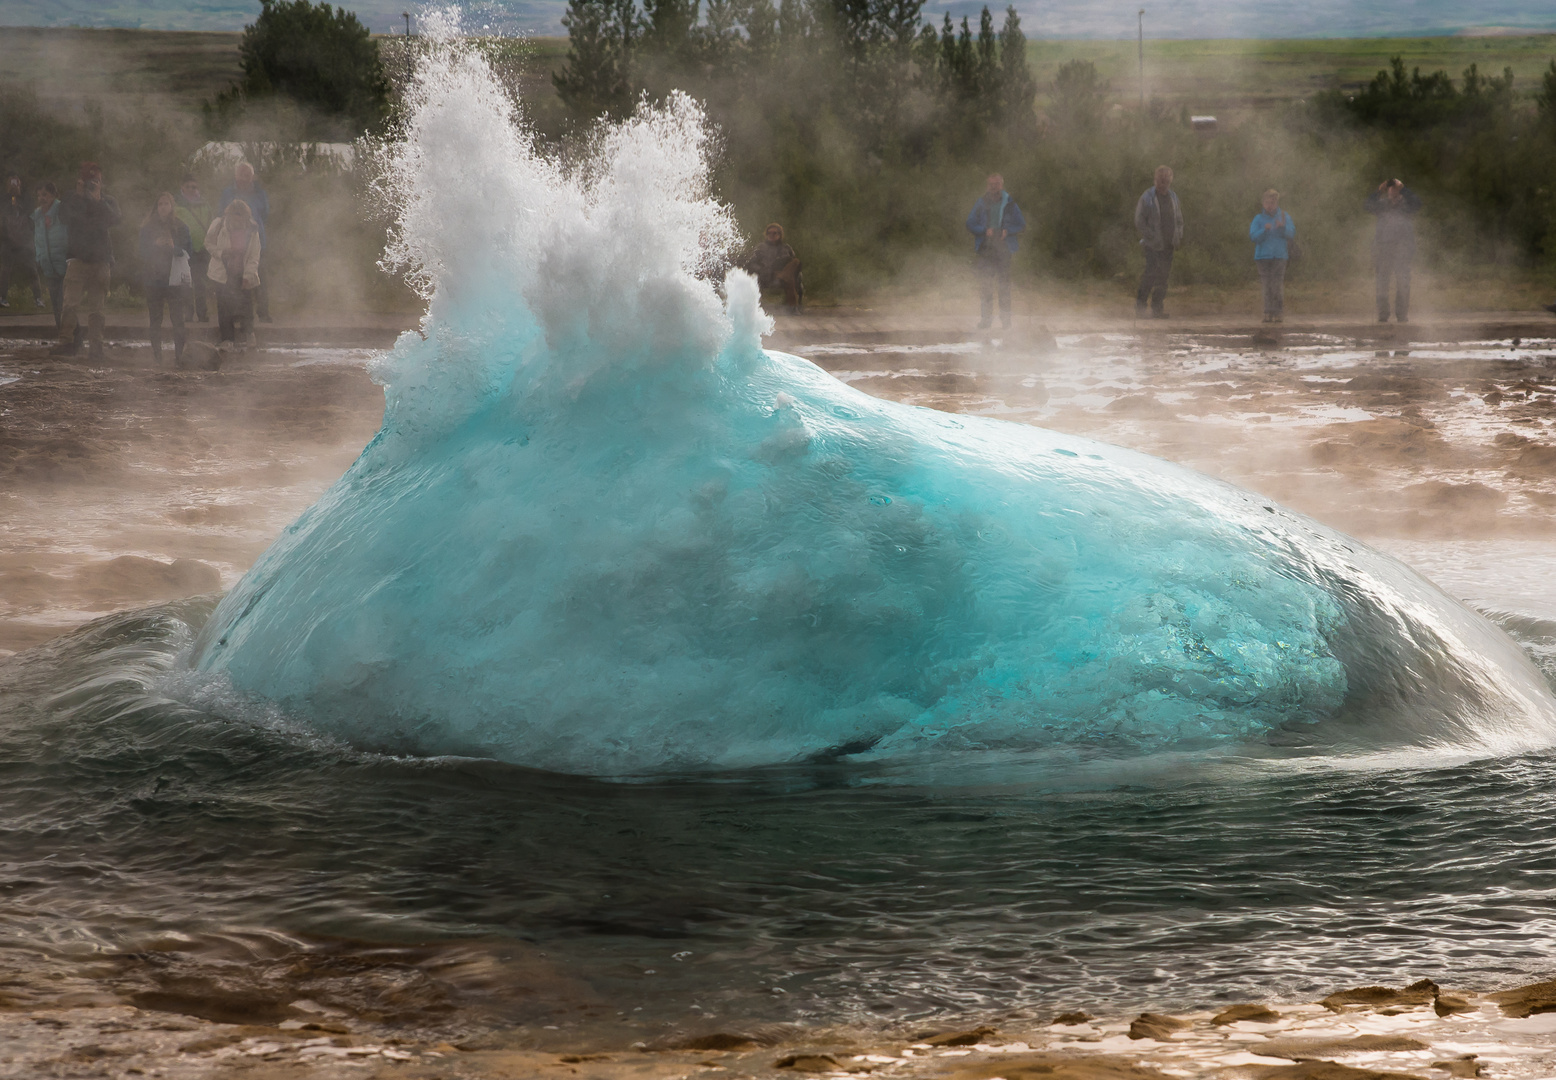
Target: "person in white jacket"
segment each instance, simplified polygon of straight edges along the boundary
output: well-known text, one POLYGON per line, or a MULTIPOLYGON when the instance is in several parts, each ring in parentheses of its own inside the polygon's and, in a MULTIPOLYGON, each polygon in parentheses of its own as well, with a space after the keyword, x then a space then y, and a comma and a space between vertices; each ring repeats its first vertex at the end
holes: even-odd
POLYGON ((222 215, 212 221, 205 238, 205 245, 210 254, 208 276, 216 285, 220 342, 235 345, 240 324, 246 341, 252 340, 254 317, 254 294, 260 283, 258 270, 262 247, 260 232, 246 203, 239 198, 229 203, 222 215))

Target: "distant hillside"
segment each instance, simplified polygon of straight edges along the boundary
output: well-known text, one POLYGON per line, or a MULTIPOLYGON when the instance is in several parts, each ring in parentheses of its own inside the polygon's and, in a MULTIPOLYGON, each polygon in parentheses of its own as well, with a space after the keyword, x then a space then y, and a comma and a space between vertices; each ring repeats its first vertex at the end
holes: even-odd
MULTIPOLYGON (((1245 0, 1174 0, 1170 5, 1144 0, 1147 37, 1182 39, 1265 38, 1314 38, 1442 35, 1489 27, 1527 31, 1556 31, 1556 6, 1546 0, 1385 0, 1313 0, 1307 4, 1249 3, 1245 0)), ((259 0, 0 0, 0 25, 62 27, 66 26, 218 31, 238 31, 259 12, 259 0)), ((1136 31, 1135 4, 1097 4, 1087 0, 1015 0, 1029 38, 1131 38, 1136 31)), ((565 0, 461 0, 474 26, 491 32, 560 34, 565 0)), ((382 33, 405 26, 400 12, 417 7, 402 0, 344 0, 343 6, 355 12, 371 30, 382 33)), ((925 13, 937 21, 946 13, 976 15, 985 0, 929 0, 925 13)))

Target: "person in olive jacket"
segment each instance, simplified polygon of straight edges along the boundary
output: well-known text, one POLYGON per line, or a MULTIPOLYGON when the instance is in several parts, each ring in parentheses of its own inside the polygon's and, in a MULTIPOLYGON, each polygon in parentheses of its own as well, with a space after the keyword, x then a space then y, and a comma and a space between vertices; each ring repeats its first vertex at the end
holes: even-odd
POLYGON ((205 246, 204 239, 214 214, 213 208, 204 198, 195 175, 191 173, 184 176, 176 200, 176 214, 189 230, 193 246, 191 253, 191 266, 193 282, 186 308, 186 318, 194 318, 201 322, 208 322, 207 286, 210 255, 205 246))
POLYGON ((77 351, 76 330, 84 310, 88 329, 89 355, 93 360, 103 360, 104 307, 110 284, 113 256, 110 229, 123 219, 115 200, 103 190, 102 171, 95 162, 83 163, 75 192, 61 202, 61 215, 68 232, 67 258, 59 342, 51 352, 55 355, 74 355, 77 351))
POLYGON ((151 347, 154 362, 160 366, 163 360, 161 327, 164 307, 172 324, 175 365, 181 361, 185 343, 185 306, 189 291, 191 237, 188 228, 176 215, 173 195, 165 192, 160 194, 153 209, 147 216, 140 230, 138 248, 148 309, 151 347))
POLYGON ((36 267, 49 298, 57 330, 60 326, 68 244, 68 233, 61 216, 61 206, 54 183, 46 182, 39 187, 36 193, 36 206, 31 215, 34 228, 34 256, 36 267))

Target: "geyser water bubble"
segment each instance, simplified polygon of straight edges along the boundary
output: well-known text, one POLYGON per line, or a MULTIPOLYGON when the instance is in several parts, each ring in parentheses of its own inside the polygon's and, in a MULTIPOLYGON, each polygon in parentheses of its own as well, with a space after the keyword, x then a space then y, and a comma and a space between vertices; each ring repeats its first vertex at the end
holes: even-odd
POLYGON ((709 131, 696 104, 680 95, 601 131, 587 163, 569 169, 540 153, 486 65, 446 35, 434 41, 408 95, 409 129, 388 173, 401 217, 391 253, 429 299, 422 336, 407 334, 377 369, 388 399, 383 429, 344 477, 279 538, 217 610, 196 648, 196 663, 324 730, 373 749, 491 756, 544 769, 607 775, 750 766, 829 756, 885 756, 1084 745, 1127 752, 1208 744, 1461 745, 1499 749, 1556 742, 1556 706, 1539 674, 1507 638, 1398 564, 1256 497, 1152 458, 1033 428, 886 403, 850 389, 806 361, 759 348, 769 325, 750 277, 730 274, 722 301, 709 273, 739 240, 730 212, 708 190, 709 131))

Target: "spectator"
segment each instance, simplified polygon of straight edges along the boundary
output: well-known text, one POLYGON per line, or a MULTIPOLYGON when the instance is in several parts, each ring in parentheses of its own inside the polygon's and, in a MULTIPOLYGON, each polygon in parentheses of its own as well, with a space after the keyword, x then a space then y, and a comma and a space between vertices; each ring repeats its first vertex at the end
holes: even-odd
MULTIPOLYGON (((219 208, 224 214, 228 205, 236 199, 240 199, 248 206, 251 220, 256 228, 262 250, 269 245, 266 230, 270 206, 267 193, 256 181, 254 168, 247 162, 240 162, 234 168, 234 184, 223 190, 219 208)), ((256 306, 256 314, 262 321, 271 322, 268 290, 262 281, 251 298, 256 306)))
POLYGON ((185 314, 186 319, 193 318, 202 323, 208 321, 207 290, 206 284, 210 256, 205 247, 205 237, 213 216, 213 210, 201 193, 196 177, 192 174, 185 174, 176 201, 176 214, 188 230, 193 246, 190 256, 192 282, 185 314))
POLYGON ((1152 318, 1168 318, 1164 305, 1174 252, 1181 247, 1183 236, 1183 218, 1178 197, 1171 187, 1174 175, 1170 167, 1163 165, 1155 169, 1152 187, 1146 190, 1137 202, 1134 218, 1145 257, 1145 268, 1138 287, 1135 312, 1136 318, 1145 317, 1149 301, 1152 318))
POLYGON ((763 242, 757 245, 742 267, 757 277, 759 288, 764 291, 782 289, 786 307, 790 314, 798 314, 803 296, 803 285, 800 275, 801 263, 793 248, 784 241, 784 229, 777 223, 771 223, 766 228, 763 242))
POLYGON ((1388 322, 1390 315, 1389 288, 1391 276, 1395 284, 1394 314, 1400 324, 1408 322, 1412 262, 1416 247, 1415 216, 1422 207, 1421 199, 1396 178, 1384 182, 1368 197, 1365 207, 1377 219, 1373 246, 1378 322, 1388 322))
POLYGON ((68 243, 67 230, 61 219, 61 204, 57 197, 57 189, 53 183, 47 181, 36 191, 36 207, 31 215, 34 227, 34 245, 35 265, 48 294, 57 331, 60 327, 68 243))
POLYGON ((966 227, 974 236, 975 270, 980 279, 981 315, 979 327, 985 330, 992 325, 994 297, 997 284, 1002 327, 1009 328, 1012 322, 1010 273, 1011 256, 1017 250, 1019 234, 1026 229, 1025 216, 1004 187, 1002 175, 995 173, 988 176, 984 195, 976 202, 966 221, 966 227))
POLYGON ((149 317, 150 338, 153 361, 160 367, 163 361, 161 328, 164 307, 172 324, 175 366, 181 361, 185 343, 185 307, 189 290, 191 238, 188 228, 176 214, 174 196, 166 192, 159 194, 153 210, 149 212, 140 230, 138 247, 149 317))
POLYGON ((1264 323, 1279 323, 1283 322, 1283 296, 1284 278, 1289 258, 1288 242, 1295 237, 1294 223, 1288 214, 1279 208, 1280 192, 1270 188, 1262 194, 1262 211, 1253 218, 1250 227, 1250 238, 1255 244, 1254 256, 1262 284, 1264 323))
POLYGON ((33 248, 33 226, 29 209, 25 204, 21 179, 15 175, 8 177, 5 201, 0 210, 0 308, 9 307, 9 292, 17 276, 31 287, 36 307, 43 305, 43 296, 36 267, 33 248))
POLYGON ((246 342, 251 338, 254 314, 254 293, 260 285, 259 270, 263 243, 258 228, 246 203, 239 198, 228 203, 222 215, 212 221, 204 243, 210 254, 208 277, 217 284, 216 294, 220 342, 227 345, 237 344, 240 325, 246 342))
POLYGON ((116 201, 103 190, 101 170, 96 163, 88 162, 82 165, 75 192, 62 201, 59 214, 67 230, 67 265, 64 282, 59 343, 50 351, 52 355, 75 355, 80 345, 76 333, 83 308, 87 317, 90 358, 97 361, 103 360, 104 305, 110 284, 113 256, 109 230, 123 220, 116 201))

